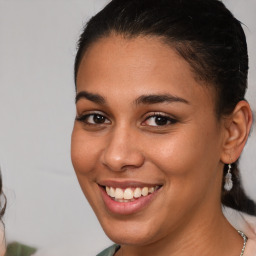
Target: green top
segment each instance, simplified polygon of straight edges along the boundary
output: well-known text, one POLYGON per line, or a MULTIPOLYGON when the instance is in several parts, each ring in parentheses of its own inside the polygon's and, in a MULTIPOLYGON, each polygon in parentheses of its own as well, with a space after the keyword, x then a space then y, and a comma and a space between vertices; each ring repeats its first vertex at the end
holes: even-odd
POLYGON ((101 252, 102 253, 97 254, 97 256, 113 256, 120 248, 120 246, 116 244, 113 245, 101 252))
POLYGON ((23 244, 16 242, 12 242, 14 243, 8 244, 7 249, 5 256, 30 256, 37 251, 36 250, 36 249, 23 244))

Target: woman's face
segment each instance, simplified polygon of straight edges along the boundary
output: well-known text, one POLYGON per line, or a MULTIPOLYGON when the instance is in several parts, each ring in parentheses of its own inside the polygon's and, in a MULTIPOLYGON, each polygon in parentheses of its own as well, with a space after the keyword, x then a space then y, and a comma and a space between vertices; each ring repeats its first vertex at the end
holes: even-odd
POLYGON ((220 196, 223 165, 220 160, 223 137, 223 126, 221 121, 217 121, 214 109, 214 91, 197 80, 188 63, 171 48, 156 38, 140 37, 129 39, 114 35, 99 40, 87 50, 80 65, 77 80, 77 115, 72 136, 72 162, 82 189, 108 236, 115 242, 124 244, 148 244, 170 236, 195 223, 203 222, 215 214, 220 207, 220 196))

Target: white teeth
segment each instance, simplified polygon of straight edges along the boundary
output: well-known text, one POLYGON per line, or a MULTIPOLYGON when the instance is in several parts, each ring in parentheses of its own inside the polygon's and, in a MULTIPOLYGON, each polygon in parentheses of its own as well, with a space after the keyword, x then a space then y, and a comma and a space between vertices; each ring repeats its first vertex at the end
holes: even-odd
POLYGON ((142 194, 143 196, 147 196, 149 191, 148 187, 144 187, 142 190, 142 194))
POLYGON ((115 199, 123 199, 124 197, 124 193, 122 189, 118 188, 116 188, 115 193, 115 199))
POLYGON ((153 193, 155 191, 154 187, 150 187, 148 191, 149 193, 153 193))
POLYGON ((110 187, 109 195, 112 197, 115 197, 115 189, 112 187, 110 187))
POLYGON ((125 189, 123 196, 124 199, 132 199, 134 195, 134 194, 131 188, 126 188, 128 189, 125 189))
POLYGON ((138 187, 134 189, 132 188, 127 188, 123 190, 124 189, 119 188, 107 187, 106 185, 106 192, 109 196, 113 198, 117 201, 120 202, 130 202, 135 200, 136 199, 141 197, 142 196, 147 196, 147 195, 155 192, 160 186, 152 187, 144 187, 142 188, 138 187))
POLYGON ((136 188, 133 193, 135 194, 133 195, 135 199, 136 198, 142 197, 141 196, 141 188, 136 188))
POLYGON ((125 202, 125 203, 127 202, 131 202, 135 200, 136 199, 129 199, 131 200, 125 199, 114 199, 115 201, 120 202, 125 202))

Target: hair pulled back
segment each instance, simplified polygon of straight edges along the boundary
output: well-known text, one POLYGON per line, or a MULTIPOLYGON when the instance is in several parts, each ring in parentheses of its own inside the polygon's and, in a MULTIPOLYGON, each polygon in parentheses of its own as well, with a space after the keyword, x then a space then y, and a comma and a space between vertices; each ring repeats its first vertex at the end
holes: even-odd
MULTIPOLYGON (((182 57, 190 64, 191 68, 195 75, 195 78, 214 88, 216 92, 216 117, 219 118, 232 112, 239 101, 244 99, 245 94, 247 87, 248 63, 248 57, 246 39, 241 24, 219 0, 116 0, 112 0, 105 8, 89 20, 84 29, 78 42, 78 49, 75 61, 74 71, 75 83, 80 63, 86 50, 99 39, 115 34, 130 38, 141 36, 158 37, 165 43, 169 45, 182 57)), ((233 179, 234 185, 233 189, 229 192, 222 191, 222 203, 235 209, 244 211, 251 214, 255 214, 255 206, 253 202, 247 198, 240 184, 239 172, 237 166, 239 162, 234 162, 232 166, 233 179)), ((227 165, 224 165, 223 177, 227 171, 227 165)))

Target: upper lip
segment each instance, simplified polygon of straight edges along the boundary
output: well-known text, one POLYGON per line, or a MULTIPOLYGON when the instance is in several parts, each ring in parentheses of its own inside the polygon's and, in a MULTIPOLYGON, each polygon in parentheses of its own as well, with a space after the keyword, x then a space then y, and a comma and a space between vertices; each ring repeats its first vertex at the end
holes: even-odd
POLYGON ((124 181, 108 180, 104 180, 97 183, 101 186, 104 186, 118 188, 138 187, 142 187, 141 188, 145 187, 149 187, 162 186, 162 184, 160 183, 147 183, 138 181, 128 180, 124 181))

